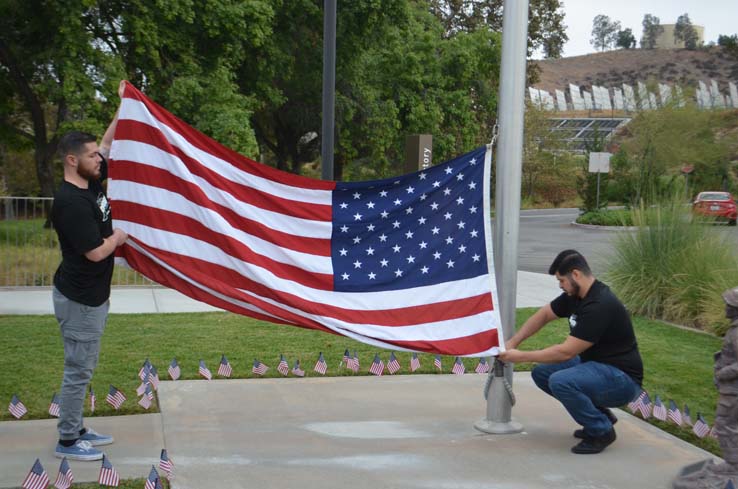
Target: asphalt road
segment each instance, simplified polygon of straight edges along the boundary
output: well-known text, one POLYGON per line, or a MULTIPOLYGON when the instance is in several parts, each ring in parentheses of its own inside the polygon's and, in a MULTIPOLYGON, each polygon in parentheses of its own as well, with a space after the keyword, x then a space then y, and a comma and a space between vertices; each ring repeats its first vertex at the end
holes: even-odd
MULTIPOLYGON (((589 229, 571 225, 579 213, 579 209, 541 209, 521 211, 520 219, 519 254, 519 270, 541 273, 546 273, 555 256, 564 249, 576 249, 586 257, 596 275, 600 275, 607 271, 608 257, 613 253, 613 247, 618 231, 602 229, 589 229)), ((717 232, 726 233, 735 244, 734 250, 738 253, 738 227, 714 226, 717 232)))

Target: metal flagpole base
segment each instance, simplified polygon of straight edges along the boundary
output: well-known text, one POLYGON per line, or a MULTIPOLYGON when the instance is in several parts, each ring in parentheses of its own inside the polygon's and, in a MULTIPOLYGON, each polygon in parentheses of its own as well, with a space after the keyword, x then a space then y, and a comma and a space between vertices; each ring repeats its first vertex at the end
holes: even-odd
POLYGON ((479 431, 490 434, 513 434, 523 432, 523 425, 513 420, 506 422, 497 422, 489 420, 485 418, 478 421, 473 425, 479 431))

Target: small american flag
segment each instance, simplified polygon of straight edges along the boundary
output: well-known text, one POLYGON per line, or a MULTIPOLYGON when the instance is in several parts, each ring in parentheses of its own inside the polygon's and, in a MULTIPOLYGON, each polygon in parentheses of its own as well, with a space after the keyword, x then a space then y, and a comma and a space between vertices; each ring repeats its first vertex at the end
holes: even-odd
POLYGON ((480 358, 475 370, 476 373, 481 374, 487 373, 490 371, 490 367, 486 359, 484 358, 480 358))
POLYGON ((138 376, 142 382, 146 382, 147 377, 148 379, 148 374, 152 365, 149 359, 147 357, 139 371, 138 376))
POLYGON ((150 378, 149 376, 150 383, 154 391, 157 391, 160 380, 158 373, 158 371, 155 366, 152 365, 150 371, 150 378))
POLYGON ((401 366, 394 353, 395 352, 391 352, 389 360, 387 364, 387 368, 391 375, 392 374, 393 374, 400 370, 401 366))
POLYGON ((29 473, 22 484, 22 489, 45 489, 49 483, 48 475, 41 464, 39 459, 36 460, 29 473))
POLYGON ((172 480, 173 476, 174 463, 168 456, 167 449, 162 449, 159 463, 159 467, 166 475, 168 480, 172 480))
POLYGON ((218 375, 225 377, 230 378, 232 373, 232 368, 228 360, 224 354, 223 354, 217 371, 218 375))
POLYGON ((105 454, 103 454, 102 464, 101 469, 99 474, 98 483, 105 486, 116 487, 119 485, 119 475, 116 470, 112 465, 109 460, 105 454))
POLYGON ((353 356, 349 356, 349 357, 347 361, 347 367, 355 373, 359 372, 359 361, 358 356, 356 351, 354 351, 353 356))
POLYGON ((178 380, 181 374, 181 371, 176 359, 175 357, 171 362, 168 368, 168 373, 171 379, 176 381, 177 380, 178 380))
POLYGON ((698 413, 697 417, 697 421, 695 422, 693 427, 693 431, 698 438, 703 438, 709 434, 710 428, 701 413, 698 413))
POLYGON ((434 365, 436 369, 440 372, 442 371, 442 363, 440 355, 436 355, 434 359, 434 365))
POLYGON ((68 489, 71 485, 74 479, 72 472, 66 457, 64 457, 61 462, 56 480, 53 485, 58 489, 68 489))
POLYGON ((153 399, 153 392, 150 385, 147 383, 145 391, 138 403, 141 406, 145 409, 149 409, 152 403, 153 399))
POLYGON ((59 417, 60 413, 60 404, 58 396, 56 393, 54 393, 49 407, 48 412, 51 416, 55 417, 59 417))
POLYGON ((666 408, 658 395, 657 394, 654 401, 653 410, 653 416, 657 419, 662 421, 666 421, 667 417, 667 412, 666 408))
POLYGON ((127 398, 125 396, 122 392, 112 385, 110 385, 109 391, 106 397, 106 402, 113 406, 117 411, 120 407, 127 398))
POLYGON ((199 375, 203 377, 208 380, 212 380, 212 375, 210 371, 206 366, 202 358, 199 362, 199 366, 198 371, 199 375))
POLYGON ((410 363, 410 368, 411 372, 414 372, 420 368, 420 363, 417 352, 413 352, 410 363))
POLYGON ((375 354, 373 361, 369 369, 369 372, 375 375, 380 376, 384 373, 384 364, 380 358, 378 354, 375 354))
POLYGON ((91 386, 90 387, 89 391, 90 397, 90 411, 91 413, 95 411, 96 401, 96 397, 94 392, 91 386))
POLYGON ((344 366, 348 367, 348 366, 351 356, 348 349, 346 349, 344 353, 343 357, 339 366, 344 366))
POLYGON ((709 436, 716 439, 718 438, 718 435, 716 431, 716 427, 714 424, 709 431, 709 436))
POLYGON ((687 404, 685 404, 682 414, 683 421, 685 425, 692 426, 691 412, 687 404))
POLYGON ((269 367, 268 367, 257 359, 255 359, 253 363, 252 369, 252 373, 256 374, 257 375, 262 376, 268 371, 269 367))
POLYGON ((16 395, 13 396, 9 405, 9 411, 15 418, 19 419, 27 413, 27 410, 24 404, 20 401, 16 395))
POLYGON ((457 375, 463 375, 465 372, 465 366, 459 357, 457 356, 455 360, 454 364, 452 368, 452 372, 457 375))
POLYGON ((627 404, 628 409, 634 414, 638 412, 639 412, 639 407, 641 399, 645 392, 645 391, 642 390, 639 395, 627 404))
POLYGON ((277 369, 283 376, 288 376, 289 372, 289 366, 284 356, 285 355, 280 355, 280 360, 277 369))
POLYGON ((144 489, 156 489, 157 485, 159 481, 159 476, 157 472, 155 467, 152 465, 150 472, 148 476, 145 484, 144 489))
POLYGON ((681 426, 683 425, 683 421, 682 414, 675 402, 671 399, 669 402, 669 407, 667 415, 668 420, 674 422, 676 425, 681 426))
POLYGON ((319 357, 314 367, 314 371, 321 374, 321 375, 325 375, 327 371, 327 364, 322 353, 323 352, 320 352, 319 357))
POLYGON ((292 369, 292 374, 299 377, 304 377, 305 375, 305 371, 300 368, 300 364, 299 360, 296 360, 292 369))
POLYGON ((652 407, 650 398, 647 392, 643 391, 638 401, 638 409, 643 419, 648 419, 651 414, 651 407, 652 407))
POLYGON ((150 385, 148 381, 149 380, 142 382, 136 390, 136 395, 139 396, 143 395, 149 385, 150 385))

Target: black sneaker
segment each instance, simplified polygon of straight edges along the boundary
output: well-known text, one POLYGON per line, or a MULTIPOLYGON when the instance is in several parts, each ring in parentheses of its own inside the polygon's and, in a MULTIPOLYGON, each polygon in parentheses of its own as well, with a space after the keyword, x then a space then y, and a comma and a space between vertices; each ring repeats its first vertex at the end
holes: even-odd
POLYGON ((613 443, 616 439, 616 434, 613 428, 610 432, 598 437, 588 437, 584 439, 578 444, 570 449, 574 454, 594 454, 602 452, 606 447, 613 443))
MULTIPOLYGON (((598 408, 607 416, 613 426, 617 423, 618 419, 614 414, 609 408, 598 408)), ((583 429, 579 429, 574 431, 573 436, 579 439, 583 439, 587 437, 583 429)))

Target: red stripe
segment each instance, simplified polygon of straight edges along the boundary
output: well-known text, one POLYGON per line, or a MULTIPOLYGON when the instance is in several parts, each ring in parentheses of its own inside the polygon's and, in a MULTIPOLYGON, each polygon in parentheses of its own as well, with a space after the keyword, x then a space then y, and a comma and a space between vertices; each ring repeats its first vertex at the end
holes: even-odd
MULTIPOLYGON (((467 298, 409 307, 383 310, 355 310, 306 300, 300 296, 276 290, 264 284, 252 280, 225 266, 205 261, 192 257, 161 250, 155 250, 156 255, 171 266, 189 276, 193 276, 200 270, 209 270, 198 282, 205 284, 209 287, 215 289, 216 284, 222 284, 228 288, 248 290, 258 295, 272 299, 282 304, 288 304, 309 314, 328 317, 351 323, 359 322, 391 327, 418 324, 457 319, 489 311, 492 307, 490 293, 484 293, 467 298)), ((223 292, 232 297, 233 293, 223 292)), ((247 302, 254 302, 250 297, 247 302)))
POLYGON ((394 341, 386 340, 387 343, 400 347, 430 353, 436 353, 446 355, 461 356, 468 355, 485 351, 491 348, 499 346, 498 333, 496 329, 492 329, 464 337, 443 340, 403 341, 394 341))
POLYGON ((232 150, 227 148, 211 138, 199 132, 145 96, 130 83, 126 83, 124 98, 130 98, 142 102, 154 117, 179 133, 194 146, 201 150, 209 153, 230 163, 236 168, 260 176, 264 178, 300 188, 332 190, 335 186, 335 182, 316 180, 284 172, 258 163, 232 150))
MULTIPOLYGON (((173 212, 167 211, 125 201, 115 201, 114 206, 116 220, 124 220, 148 226, 155 225, 157 229, 184 235, 210 244, 222 250, 227 254, 249 263, 265 268, 279 277, 297 282, 308 287, 324 290, 331 290, 333 286, 333 280, 332 275, 307 271, 297 266, 283 263, 272 259, 267 256, 254 252, 249 246, 232 237, 218 233, 202 224, 199 220, 173 212)), ((180 270, 186 270, 189 276, 189 269, 194 266, 202 270, 218 268, 232 276, 237 277, 242 277, 231 269, 211 262, 177 254, 172 255, 181 257, 180 270)), ((164 254, 170 253, 163 250, 157 250, 164 254)))
MULTIPOLYGON (((190 173, 200 177, 219 190, 227 192, 239 200, 258 207, 301 218, 324 221, 331 221, 331 205, 311 203, 283 198, 246 185, 237 183, 210 169, 201 162, 193 158, 177 147, 172 145, 159 130, 139 121, 125 119, 118 122, 115 135, 115 140, 130 140, 145 143, 178 157, 190 173)), ((117 178, 114 163, 111 167, 111 178, 117 178)), ((244 169, 234 170, 243 174, 244 169)))
MULTIPOLYGON (((212 201, 207 197, 200 187, 159 168, 125 160, 119 160, 112 166, 116 169, 111 178, 117 180, 128 181, 160 188, 181 195, 187 200, 198 206, 211 210, 220 215, 227 222, 235 228, 285 248, 321 256, 330 256, 331 251, 329 239, 305 237, 298 236, 273 229, 258 221, 246 217, 230 208, 212 201)), ((115 211, 115 217, 120 218, 117 205, 115 211)))

